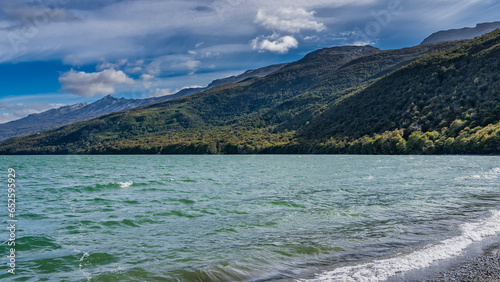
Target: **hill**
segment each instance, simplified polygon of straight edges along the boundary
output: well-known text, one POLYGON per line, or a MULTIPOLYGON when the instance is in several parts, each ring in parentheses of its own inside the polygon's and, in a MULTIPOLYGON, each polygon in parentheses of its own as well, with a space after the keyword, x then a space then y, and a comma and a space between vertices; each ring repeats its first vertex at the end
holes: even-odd
MULTIPOLYGON (((495 76, 497 42, 500 35, 496 32, 469 42, 451 42, 418 46, 399 50, 382 51, 372 47, 336 47, 319 50, 263 78, 251 78, 238 83, 220 86, 198 94, 127 111, 116 113, 29 137, 10 140, 0 144, 0 152, 4 154, 103 153, 370 153, 431 153, 444 152, 466 138, 494 130, 499 118, 496 112, 482 109, 498 103, 498 87, 489 83, 495 76), (470 101, 452 91, 471 85, 470 101), (467 112, 480 122, 465 131, 468 125, 467 112), (488 95, 477 94, 476 87, 487 83, 485 90, 488 95), (427 150, 429 143, 440 150, 427 150), (468 65, 474 65, 472 73, 467 72, 468 65), (437 146, 439 140, 445 140, 442 147, 437 146), (454 79, 448 78, 453 72, 458 76, 454 79), (477 67, 488 64, 492 66, 481 69, 477 67), (447 102, 457 102, 457 106, 450 106, 447 102), (427 92, 421 92, 428 81, 427 92), (469 101, 471 106, 461 105, 469 101)), ((495 152, 498 147, 481 144, 484 153, 495 152)))
POLYGON ((210 89, 214 87, 238 82, 255 77, 263 77, 284 67, 287 64, 280 64, 247 71, 239 75, 215 80, 206 87, 190 88, 183 89, 173 94, 164 96, 141 99, 136 99, 116 98, 108 95, 101 99, 89 104, 85 103, 79 103, 49 110, 41 113, 33 114, 23 118, 5 123, 0 125, 0 141, 9 138, 37 133, 77 122, 89 120, 97 117, 116 112, 165 101, 198 93, 210 89))
POLYGON ((469 27, 458 29, 454 29, 436 32, 425 39, 421 44, 429 44, 443 42, 458 40, 468 39, 472 39, 483 35, 491 32, 499 28, 500 28, 500 22, 492 22, 490 23, 481 23, 476 25, 476 27, 470 28, 469 27))
POLYGON ((500 29, 443 53, 430 56, 402 68, 360 91, 355 92, 332 105, 301 129, 301 136, 310 142, 329 144, 331 149, 360 153, 368 153, 372 150, 379 153, 454 153, 481 154, 500 153, 500 58, 500 29), (346 142, 346 136, 353 142, 346 142))

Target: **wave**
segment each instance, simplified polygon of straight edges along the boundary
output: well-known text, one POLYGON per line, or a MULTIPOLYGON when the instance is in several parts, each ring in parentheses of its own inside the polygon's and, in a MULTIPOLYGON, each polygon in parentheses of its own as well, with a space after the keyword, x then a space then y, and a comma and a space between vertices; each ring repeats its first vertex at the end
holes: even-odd
POLYGON ((134 222, 134 221, 128 219, 124 219, 120 221, 116 221, 112 220, 102 222, 101 224, 107 226, 107 227, 122 226, 137 227, 141 227, 134 222))
POLYGON ((485 179, 492 180, 500 178, 500 168, 496 167, 488 171, 480 173, 481 174, 476 174, 468 176, 457 177, 457 179, 471 179, 469 178, 476 179, 485 179))
POLYGON ((280 206, 288 207, 301 208, 306 208, 305 206, 288 201, 274 201, 269 203, 280 206))
POLYGON ((133 186, 133 182, 131 181, 127 181, 129 182, 120 182, 116 183, 119 184, 121 188, 126 188, 131 186, 132 184, 133 186))
POLYGON ((478 222, 461 224, 460 228, 462 232, 460 236, 450 238, 411 253, 387 259, 382 259, 358 265, 343 267, 317 275, 317 278, 302 281, 357 281, 361 282, 368 281, 384 281, 398 274, 431 266, 434 262, 453 258, 462 254, 466 248, 472 244, 483 240, 489 237, 500 234, 500 210, 491 211, 491 216, 478 222))
POLYGON ((61 248, 61 246, 55 242, 55 240, 51 238, 38 235, 40 236, 26 236, 17 238, 16 245, 16 250, 23 251, 32 251, 36 249, 48 249, 52 250, 61 248))

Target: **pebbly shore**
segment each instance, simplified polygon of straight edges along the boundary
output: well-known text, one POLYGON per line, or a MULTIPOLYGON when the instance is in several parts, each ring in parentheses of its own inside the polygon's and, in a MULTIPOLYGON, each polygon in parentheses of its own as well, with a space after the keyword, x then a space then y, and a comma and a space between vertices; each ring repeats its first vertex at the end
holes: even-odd
POLYGON ((500 252, 497 251, 495 254, 489 255, 485 255, 474 258, 473 260, 444 272, 435 274, 435 275, 426 281, 438 282, 447 281, 445 282, 454 281, 492 281, 496 282, 500 281, 500 252))

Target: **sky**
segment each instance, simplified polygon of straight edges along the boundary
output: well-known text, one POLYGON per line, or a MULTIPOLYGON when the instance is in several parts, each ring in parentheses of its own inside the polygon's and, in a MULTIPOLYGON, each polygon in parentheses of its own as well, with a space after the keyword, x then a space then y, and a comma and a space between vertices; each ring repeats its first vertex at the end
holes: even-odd
POLYGON ((109 94, 115 97, 140 98, 168 95, 187 87, 207 86, 212 80, 242 73, 246 70, 298 60, 311 51, 327 47, 350 45, 370 45, 383 49, 394 49, 418 45, 435 31, 474 26, 478 23, 500 21, 500 1, 484 0, 270 0, 1 0, 0 5, 0 124, 53 108, 83 102, 91 103, 109 94))

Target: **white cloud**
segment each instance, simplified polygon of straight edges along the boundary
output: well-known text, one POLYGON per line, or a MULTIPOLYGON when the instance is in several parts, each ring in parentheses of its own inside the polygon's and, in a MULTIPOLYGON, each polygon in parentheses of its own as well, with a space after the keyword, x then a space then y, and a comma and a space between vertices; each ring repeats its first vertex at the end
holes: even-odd
POLYGON ((148 97, 158 97, 176 94, 179 91, 191 88, 203 88, 203 86, 197 85, 193 85, 189 86, 185 86, 179 89, 177 89, 174 91, 173 91, 169 88, 159 88, 151 89, 148 93, 148 97))
POLYGON ((189 70, 189 75, 193 75, 198 68, 201 64, 201 61, 197 60, 190 59, 186 61, 181 63, 173 63, 171 64, 171 68, 175 70, 189 70))
POLYGON ((43 102, 21 103, 12 103, 4 102, 0 104, 0 124, 15 120, 17 120, 27 116, 31 114, 38 113, 46 111, 50 109, 64 106, 64 104, 52 103, 43 102))
POLYGON ((279 53, 287 53, 290 49, 298 47, 298 41, 294 37, 290 36, 285 36, 275 39, 276 35, 266 38, 256 38, 251 42, 252 48, 261 51, 269 51, 279 53))
POLYGON ((142 76, 141 74, 141 79, 144 80, 151 80, 155 78, 153 75, 147 74, 143 74, 142 76))
POLYGON ((301 8, 294 9, 288 8, 281 8, 275 11, 270 11, 262 9, 259 9, 256 16, 255 22, 269 29, 277 31, 283 31, 297 33, 303 30, 313 30, 319 32, 325 30, 326 28, 324 24, 317 21, 314 16, 315 12, 313 11, 307 11, 301 8))
POLYGON ((119 69, 119 68, 127 63, 127 61, 126 59, 122 59, 115 63, 108 62, 104 63, 103 63, 97 66, 97 70, 115 69, 119 69))
MULTIPOLYGON (((186 46, 190 46, 199 55, 198 48, 207 48, 221 44, 240 44, 261 34, 262 27, 284 34, 309 36, 320 31, 342 31, 357 26, 364 28, 365 24, 373 20, 370 12, 384 10, 391 1, 367 0, 296 0, 292 1, 278 0, 215 0, 211 1, 195 0, 190 1, 176 0, 163 1, 159 0, 125 1, 112 0, 74 1, 38 0, 34 1, 2 0, 0 4, 2 15, 0 22, 0 62, 43 60, 62 60, 66 63, 75 65, 94 64, 126 58, 130 60, 159 57, 168 54, 187 54, 186 46), (56 2, 61 4, 51 8, 56 2), (42 15, 48 15, 47 20, 42 15), (76 37, 75 30, 79 31, 76 37)), ((499 4, 494 1, 466 0, 428 1, 402 1, 403 11, 398 17, 402 19, 398 25, 394 21, 393 27, 401 30, 413 29, 420 32, 418 36, 429 35, 437 29, 453 28, 461 25, 497 19, 499 4)), ((242 53, 237 49, 232 52, 237 54, 242 53)))
POLYGON ((147 89, 152 88, 150 87, 154 85, 155 76, 148 74, 142 74, 140 78, 142 81, 144 88, 147 89))
POLYGON ((199 67, 199 66, 201 63, 201 61, 197 60, 188 60, 188 61, 181 63, 172 64, 173 69, 174 68, 187 69, 192 71, 199 67))
POLYGON ((174 94, 176 92, 173 92, 169 89, 156 88, 154 91, 151 91, 149 97, 159 97, 163 96, 170 95, 174 94))
POLYGON ((128 77, 123 71, 119 71, 112 69, 108 69, 100 72, 91 73, 79 72, 72 70, 63 74, 59 77, 59 81, 62 85, 61 90, 85 97, 91 97, 97 94, 103 94, 103 95, 115 93, 115 86, 122 84, 133 84, 134 80, 128 77))
POLYGON ((127 68, 126 69, 127 72, 130 73, 141 73, 143 70, 143 68, 138 66, 137 67, 127 68))

